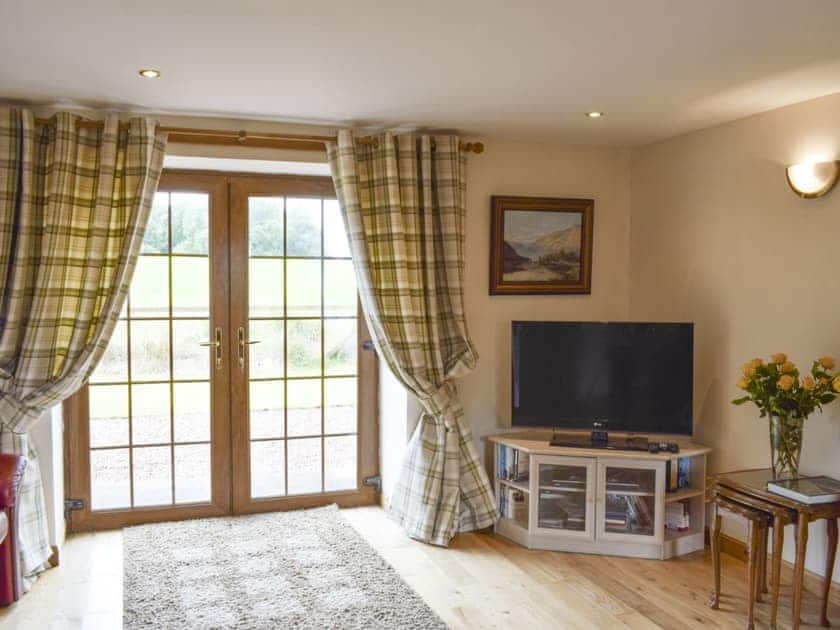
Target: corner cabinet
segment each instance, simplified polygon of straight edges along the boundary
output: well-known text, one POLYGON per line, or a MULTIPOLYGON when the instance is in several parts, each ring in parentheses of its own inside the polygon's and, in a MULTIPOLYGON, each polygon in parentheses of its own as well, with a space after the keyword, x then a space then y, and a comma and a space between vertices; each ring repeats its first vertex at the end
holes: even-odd
POLYGON ((549 437, 521 433, 488 438, 494 449, 494 472, 496 499, 501 515, 495 529, 497 533, 529 548, 662 559, 702 550, 704 545, 706 456, 710 449, 695 444, 681 444, 680 453, 655 453, 549 446, 549 437))

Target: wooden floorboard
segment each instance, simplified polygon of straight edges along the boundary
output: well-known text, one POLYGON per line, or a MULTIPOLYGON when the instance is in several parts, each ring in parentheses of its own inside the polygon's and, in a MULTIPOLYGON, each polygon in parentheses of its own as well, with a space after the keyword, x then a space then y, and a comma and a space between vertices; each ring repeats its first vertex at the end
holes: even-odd
MULTIPOLYGON (((459 535, 448 550, 432 547, 406 538, 398 527, 378 508, 361 508, 343 511, 352 524, 452 628, 628 628, 639 629, 718 628, 743 630, 746 622, 746 567, 743 561, 727 555, 722 556, 722 609, 715 611, 707 607, 712 584, 712 568, 708 550, 669 561, 648 560, 556 552, 529 550, 489 533, 459 535)), ((790 609, 791 585, 783 577, 779 610, 779 629, 791 629, 790 609)), ((817 595, 807 593, 803 605, 803 628, 817 628, 819 601, 817 595)), ((769 596, 764 603, 756 604, 756 628, 766 628, 769 620, 769 596)), ((840 606, 831 603, 828 617, 840 626, 840 606)))
MULTIPOLYGON (((645 560, 580 554, 528 550, 493 534, 460 534, 448 550, 409 540, 379 507, 342 509, 344 516, 452 628, 579 629, 676 629, 717 628, 742 630, 745 626, 747 603, 744 561, 722 555, 722 610, 714 611, 706 606, 712 583, 712 567, 707 551, 668 561, 645 560)), ((17 605, 0 610, 0 626, 3 630, 58 629, 117 630, 122 616, 122 535, 119 530, 70 536, 61 554, 61 567, 47 572, 17 605)), ((790 580, 783 579, 779 628, 790 629, 790 580)), ((816 624, 819 599, 810 593, 805 596, 803 621, 816 624)), ((768 603, 756 604, 757 629, 768 627, 768 603)), ((840 605, 831 604, 828 616, 840 626, 840 605)))

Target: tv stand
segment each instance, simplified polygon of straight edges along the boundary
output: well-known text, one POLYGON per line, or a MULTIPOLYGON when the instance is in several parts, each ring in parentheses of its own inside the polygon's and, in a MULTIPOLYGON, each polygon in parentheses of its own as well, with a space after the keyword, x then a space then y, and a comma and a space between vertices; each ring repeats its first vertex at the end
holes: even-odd
POLYGON ((494 527, 496 533, 529 548, 662 559, 702 550, 704 546, 706 458, 709 448, 686 442, 679 443, 679 452, 648 452, 645 438, 608 437, 607 447, 594 445, 588 434, 567 435, 530 431, 488 437, 494 453, 494 486, 501 517, 494 527), (679 468, 680 459, 686 472, 684 483, 669 491, 669 480, 679 468), (667 515, 682 511, 682 524, 673 529, 666 527, 667 515), (563 445, 549 445, 549 439, 567 442, 563 445))
POLYGON ((591 435, 554 433, 550 441, 550 446, 556 447, 606 449, 611 450, 640 451, 648 452, 649 448, 649 440, 645 437, 626 436, 612 437, 605 431, 592 431, 591 435))

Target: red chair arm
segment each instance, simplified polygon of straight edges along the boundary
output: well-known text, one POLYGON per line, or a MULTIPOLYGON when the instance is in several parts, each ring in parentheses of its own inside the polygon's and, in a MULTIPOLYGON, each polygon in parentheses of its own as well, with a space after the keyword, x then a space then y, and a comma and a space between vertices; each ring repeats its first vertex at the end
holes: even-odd
POLYGON ((26 459, 19 455, 7 453, 0 453, 0 510, 9 509, 15 507, 17 499, 17 494, 26 464, 26 459))

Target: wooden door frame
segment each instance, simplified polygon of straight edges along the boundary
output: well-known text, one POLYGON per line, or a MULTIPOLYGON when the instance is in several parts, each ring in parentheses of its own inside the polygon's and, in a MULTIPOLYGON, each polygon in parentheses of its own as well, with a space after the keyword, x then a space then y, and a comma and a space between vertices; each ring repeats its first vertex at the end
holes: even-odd
MULTIPOLYGON (((69 512, 67 523, 68 531, 111 529, 141 523, 225 515, 230 512, 231 499, 230 486, 230 407, 228 393, 230 364, 229 355, 223 359, 221 370, 210 367, 211 399, 211 499, 209 503, 141 507, 96 511, 91 511, 89 454, 88 389, 87 384, 63 403, 65 429, 64 452, 65 480, 65 496, 83 500, 83 508, 69 512)), ((163 171, 158 188, 173 192, 206 192, 209 197, 210 276, 212 285, 209 324, 210 335, 215 327, 221 327, 224 335, 230 327, 228 294, 230 277, 229 272, 229 213, 227 185, 223 178, 205 173, 183 173, 163 171)))
POLYGON ((250 459, 247 425, 234 421, 233 400, 247 400, 247 384, 234 367, 238 349, 235 329, 241 324, 232 318, 236 305, 248 304, 247 276, 248 254, 247 242, 237 242, 233 237, 236 229, 247 228, 247 192, 332 197, 336 194, 330 177, 235 173, 217 171, 165 169, 158 188, 178 192, 207 192, 210 196, 210 229, 213 291, 210 318, 210 331, 218 325, 223 329, 224 357, 223 366, 211 381, 213 412, 211 468, 211 503, 140 507, 92 512, 90 508, 89 428, 88 421, 89 398, 86 385, 63 403, 64 427, 64 496, 83 500, 84 508, 69 512, 67 532, 111 529, 143 523, 310 507, 331 503, 344 507, 378 504, 380 495, 376 489, 362 484, 364 477, 378 474, 378 426, 377 389, 378 363, 375 352, 363 351, 362 342, 370 337, 362 311, 358 307, 358 386, 357 489, 252 500, 250 496, 250 477, 242 464, 250 459), (244 265, 246 282, 231 282, 237 266, 244 265))
MULTIPOLYGON (((360 306, 357 310, 358 331, 357 338, 357 488, 348 490, 253 499, 250 494, 250 444, 248 426, 248 375, 237 370, 231 370, 231 413, 235 420, 232 425, 233 511, 238 514, 305 508, 333 502, 343 507, 378 504, 378 494, 375 488, 362 485, 364 477, 378 473, 378 460, 377 359, 375 353, 362 350, 363 341, 370 338, 360 306), (237 421, 236 414, 242 414, 242 421, 237 421)), ((235 175, 230 177, 231 257, 231 330, 241 326, 248 327, 248 195, 284 195, 335 198, 334 184, 330 177, 291 176, 235 175)), ((230 337, 230 353, 237 353, 237 340, 230 337)))

